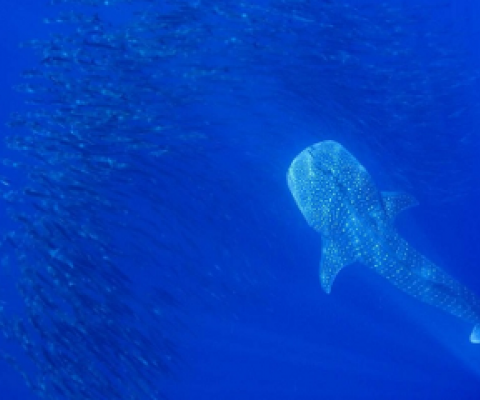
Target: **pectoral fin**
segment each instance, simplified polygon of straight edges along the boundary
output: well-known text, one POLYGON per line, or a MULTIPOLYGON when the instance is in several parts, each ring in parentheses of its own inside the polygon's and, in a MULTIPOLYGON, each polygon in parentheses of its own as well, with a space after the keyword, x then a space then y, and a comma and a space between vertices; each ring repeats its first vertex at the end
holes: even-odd
POLYGON ((480 343, 480 324, 476 324, 470 336, 470 339, 471 343, 478 344, 480 343))
POLYGON ((352 250, 351 254, 347 248, 343 248, 332 240, 325 240, 323 245, 320 266, 320 281, 322 287, 327 294, 331 293, 331 288, 336 277, 340 270, 347 265, 354 263, 356 260, 352 250))
POLYGON ((414 206, 419 205, 417 201, 414 197, 409 194, 401 192, 382 192, 382 197, 387 215, 388 220, 393 222, 397 214, 406 209, 414 206))

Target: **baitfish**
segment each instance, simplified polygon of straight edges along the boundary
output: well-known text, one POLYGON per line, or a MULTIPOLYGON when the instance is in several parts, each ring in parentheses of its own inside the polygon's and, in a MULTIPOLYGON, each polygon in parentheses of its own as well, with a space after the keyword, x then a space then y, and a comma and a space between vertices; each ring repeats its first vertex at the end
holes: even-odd
POLYGON ((474 324, 470 339, 471 343, 480 343, 480 301, 475 294, 422 255, 399 235, 394 225, 395 216, 401 211, 417 204, 416 200, 406 193, 394 192, 380 192, 377 188, 368 172, 358 160, 339 143, 328 140, 312 145, 301 152, 292 162, 287 173, 288 186, 299 208, 309 225, 321 234, 322 246, 320 269, 320 283, 326 293, 330 293, 333 282, 340 270, 347 265, 357 262, 372 268, 378 273, 404 292, 418 299, 474 324))

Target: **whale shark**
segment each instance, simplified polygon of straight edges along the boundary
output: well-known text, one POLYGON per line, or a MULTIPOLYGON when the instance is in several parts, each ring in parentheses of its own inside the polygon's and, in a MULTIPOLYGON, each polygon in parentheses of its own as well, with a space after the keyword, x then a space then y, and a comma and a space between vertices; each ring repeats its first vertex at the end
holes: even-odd
POLYGON ((327 140, 315 144, 303 150, 292 162, 287 173, 288 186, 298 207, 309 225, 320 233, 321 240, 320 283, 326 293, 330 293, 334 281, 341 268, 353 263, 360 263, 374 270, 402 291, 424 302, 437 307, 474 325, 470 338, 471 343, 480 343, 480 301, 474 293, 421 254, 399 235, 394 225, 396 214, 417 204, 416 198, 406 193, 400 192, 380 192, 365 167, 338 142, 327 140))

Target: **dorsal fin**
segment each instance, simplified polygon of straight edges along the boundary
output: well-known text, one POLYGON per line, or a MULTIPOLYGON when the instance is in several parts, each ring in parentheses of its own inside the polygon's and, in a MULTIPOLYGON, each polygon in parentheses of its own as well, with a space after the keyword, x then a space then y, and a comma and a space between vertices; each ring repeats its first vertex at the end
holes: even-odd
POLYGON ((320 282, 322 287, 327 294, 331 293, 331 288, 337 275, 342 268, 357 261, 353 251, 349 252, 350 246, 344 247, 337 244, 334 240, 326 239, 323 244, 320 265, 320 282))
POLYGON ((382 192, 382 197, 384 204, 387 217, 388 221, 393 221, 399 212, 408 208, 418 205, 418 201, 414 197, 409 194, 402 192, 382 192))

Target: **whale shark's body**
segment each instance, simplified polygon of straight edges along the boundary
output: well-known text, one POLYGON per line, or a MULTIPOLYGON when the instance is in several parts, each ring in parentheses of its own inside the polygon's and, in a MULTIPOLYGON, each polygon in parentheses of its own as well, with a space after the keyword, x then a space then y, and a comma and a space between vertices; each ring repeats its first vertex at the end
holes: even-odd
POLYGON ((293 161, 287 173, 288 186, 299 208, 310 226, 320 233, 323 243, 320 267, 320 279, 323 289, 329 294, 336 275, 345 266, 356 261, 373 269, 403 291, 429 304, 433 305, 474 324, 474 328, 470 337, 471 342, 480 344, 480 301, 473 293, 427 259, 400 237, 394 226, 394 217, 402 210, 417 204, 414 198, 404 193, 379 192, 365 168, 339 143, 332 141, 324 141, 309 147, 300 153, 293 161))

